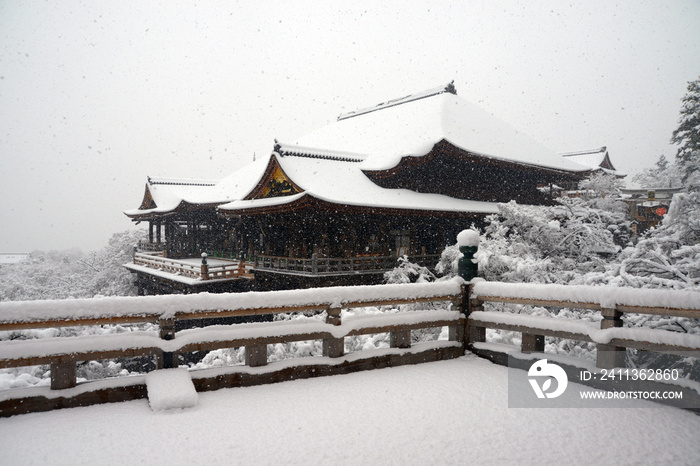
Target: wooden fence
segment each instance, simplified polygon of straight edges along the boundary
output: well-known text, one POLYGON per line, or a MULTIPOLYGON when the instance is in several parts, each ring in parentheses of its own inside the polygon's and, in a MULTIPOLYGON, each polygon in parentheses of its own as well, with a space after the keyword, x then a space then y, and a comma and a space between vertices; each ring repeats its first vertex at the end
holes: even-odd
POLYGON ((694 319, 700 318, 700 293, 688 291, 648 290, 603 287, 500 283, 479 281, 471 285, 468 322, 469 330, 468 340, 471 348, 478 347, 478 343, 486 341, 486 328, 521 332, 521 353, 545 352, 545 337, 550 337, 595 343, 597 350, 597 368, 624 367, 626 348, 681 354, 692 351, 695 356, 700 349, 700 334, 689 334, 643 328, 623 328, 622 315, 628 313, 673 316, 694 319), (599 325, 570 319, 533 316, 491 311, 485 311, 484 303, 504 303, 559 308, 598 310, 602 317, 599 325))
POLYGON ((210 264, 205 261, 196 264, 186 260, 169 258, 165 257, 165 251, 151 253, 135 252, 133 256, 133 264, 143 266, 194 279, 207 280, 241 278, 253 278, 252 271, 252 264, 248 262, 239 260, 231 260, 219 258, 213 258, 216 262, 226 262, 222 264, 210 264))
MULTIPOLYGON (((289 257, 260 255, 255 257, 254 267, 256 270, 282 272, 304 275, 335 275, 365 273, 381 273, 397 267, 397 256, 360 256, 348 258, 325 258, 314 255, 310 258, 293 258, 289 257)), ((439 260, 440 255, 411 256, 410 261, 418 264, 435 263, 439 260)))
POLYGON ((156 357, 159 369, 177 365, 177 353, 245 347, 245 366, 260 368, 267 365, 267 345, 297 341, 322 340, 325 360, 313 358, 296 366, 251 373, 234 365, 227 374, 209 375, 206 369, 193 376, 198 391, 278 381, 459 357, 463 354, 465 318, 461 308, 463 296, 459 283, 420 285, 389 285, 231 294, 210 294, 54 301, 12 302, 0 303, 0 331, 72 326, 147 323, 158 323, 159 332, 138 331, 73 337, 2 341, 0 345, 0 368, 51 364, 51 393, 40 396, 13 397, 0 401, 0 415, 5 416, 26 412, 146 397, 145 383, 135 383, 127 376, 122 384, 113 384, 105 390, 88 390, 84 388, 99 381, 80 384, 83 389, 76 393, 76 363, 82 361, 145 356, 156 357), (325 321, 312 318, 215 326, 175 331, 175 321, 183 320, 254 316, 292 312, 326 312, 325 321), (379 355, 371 351, 345 359, 345 337, 389 332, 392 351, 379 355), (341 317, 341 309, 375 307, 396 309, 400 304, 447 302, 444 310, 405 311, 341 317), (445 326, 450 328, 450 340, 411 349, 411 330, 445 326))
POLYGON ((51 364, 51 388, 49 394, 33 395, 0 396, 0 416, 26 412, 146 397, 144 381, 127 376, 123 383, 111 383, 108 388, 91 390, 85 387, 99 382, 87 382, 76 387, 76 363, 80 361, 145 356, 156 357, 158 367, 167 368, 177 364, 177 353, 212 350, 222 348, 245 347, 245 367, 237 366, 213 373, 208 369, 191 372, 195 387, 201 391, 227 387, 257 384, 459 357, 467 346, 479 354, 488 328, 522 332, 522 353, 544 352, 545 336, 597 343, 598 367, 609 368, 624 365, 624 348, 680 353, 700 350, 700 335, 643 328, 622 328, 623 313, 633 313, 700 318, 700 295, 696 292, 677 292, 597 287, 508 284, 475 280, 470 286, 454 281, 440 283, 320 288, 316 289, 250 293, 178 295, 77 300, 16 302, 0 302, 0 331, 72 326, 150 323, 158 323, 159 332, 138 331, 64 338, 0 341, 0 368, 51 364), (603 315, 599 325, 574 319, 542 317, 484 310, 488 302, 598 310, 603 315), (326 313, 325 321, 313 318, 215 326, 175 331, 175 321, 182 320, 251 316, 292 312, 326 313), (267 344, 322 339, 325 359, 309 358, 289 364, 267 366, 267 344), (345 355, 345 337, 390 332, 391 348, 386 353, 366 352, 345 355), (411 330, 449 326, 449 340, 411 347, 411 330), (343 317, 341 309, 376 307, 393 311, 343 317), (440 309, 397 311, 397 305, 444 302, 440 309))

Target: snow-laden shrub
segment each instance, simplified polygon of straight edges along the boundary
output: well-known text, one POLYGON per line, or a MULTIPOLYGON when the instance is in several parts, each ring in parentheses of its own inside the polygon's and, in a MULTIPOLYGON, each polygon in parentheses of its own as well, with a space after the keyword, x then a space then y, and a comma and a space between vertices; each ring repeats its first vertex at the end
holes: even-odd
POLYGON ((384 273, 384 282, 391 284, 414 283, 423 283, 435 281, 436 277, 427 267, 421 266, 410 262, 407 256, 405 255, 398 258, 398 266, 391 270, 384 273))

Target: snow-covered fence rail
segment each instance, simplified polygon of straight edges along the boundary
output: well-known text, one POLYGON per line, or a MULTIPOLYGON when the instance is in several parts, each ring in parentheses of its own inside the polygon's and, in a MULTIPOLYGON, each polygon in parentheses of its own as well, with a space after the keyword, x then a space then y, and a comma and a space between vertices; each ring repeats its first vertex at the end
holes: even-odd
POLYGON ((145 397, 145 386, 131 382, 114 385, 98 394, 83 388, 78 395, 59 395, 77 389, 76 363, 81 361, 144 356, 156 356, 159 368, 177 365, 177 353, 213 350, 223 348, 244 347, 246 367, 267 366, 267 344, 323 339, 323 353, 328 359, 317 359, 251 373, 236 366, 229 373, 212 376, 204 373, 193 377, 198 390, 262 383, 458 357, 463 353, 465 318, 462 312, 463 288, 457 281, 444 283, 330 288, 290 291, 109 298, 76 300, 16 302, 0 302, 0 331, 72 326, 152 322, 159 323, 159 331, 139 331, 71 337, 0 341, 0 368, 45 364, 51 364, 51 394, 40 397, 0 399, 0 415, 145 397), (213 326, 175 331, 175 321, 309 311, 326 312, 326 320, 301 319, 213 326), (379 355, 362 352, 345 356, 345 337, 390 332, 391 350, 379 355), (449 310, 406 311, 341 317, 341 309, 390 306, 434 302, 451 302, 449 310), (411 348, 411 330, 446 326, 450 328, 449 340, 411 348))
POLYGON ((220 259, 216 258, 217 263, 208 263, 205 258, 200 265, 189 261, 164 257, 164 251, 161 253, 149 253, 135 252, 133 256, 133 264, 147 267, 194 279, 209 280, 216 279, 242 277, 252 277, 251 272, 252 264, 244 261, 220 259))
POLYGON ((485 332, 487 328, 520 332, 522 336, 521 351, 525 353, 544 352, 544 336, 595 343, 597 347, 597 366, 606 369, 624 366, 625 347, 653 351, 680 353, 700 350, 700 335, 643 328, 623 328, 623 313, 636 313, 700 319, 700 292, 584 286, 528 284, 520 284, 477 281, 471 287, 468 343, 473 346, 485 341, 485 332), (603 317, 599 326, 579 320, 542 317, 489 311, 484 311, 485 302, 507 303, 548 307, 598 310, 603 317))

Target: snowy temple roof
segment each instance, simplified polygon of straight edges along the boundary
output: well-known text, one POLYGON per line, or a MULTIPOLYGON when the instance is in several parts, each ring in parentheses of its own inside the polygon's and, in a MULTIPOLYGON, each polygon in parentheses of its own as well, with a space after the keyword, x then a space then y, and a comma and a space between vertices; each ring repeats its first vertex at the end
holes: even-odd
POLYGON ((560 156, 493 115, 457 96, 449 85, 391 101, 376 106, 341 115, 338 121, 293 141, 299 147, 313 147, 322 150, 347 151, 367 156, 362 168, 369 170, 385 170, 395 167, 402 156, 420 157, 428 153, 436 143, 444 139, 453 145, 468 152, 496 159, 539 167, 576 172, 583 172, 589 169, 560 156))
POLYGON ((606 145, 597 149, 563 153, 559 155, 586 167, 591 170, 601 170, 607 173, 613 173, 619 176, 625 176, 617 171, 611 162, 606 145))
POLYGON ((245 166, 218 182, 199 180, 148 179, 144 200, 138 209, 125 211, 126 215, 135 217, 172 212, 183 204, 214 206, 227 212, 288 204, 304 198, 349 206, 420 211, 491 213, 497 211, 496 203, 455 198, 446 195, 383 187, 372 181, 367 175, 368 171, 395 168, 403 157, 421 157, 429 153, 437 143, 444 141, 468 153, 504 161, 510 164, 581 174, 591 170, 587 167, 556 154, 487 112, 457 96, 455 87, 451 84, 386 102, 376 106, 341 115, 336 122, 299 139, 292 144, 275 143, 272 154, 245 166), (284 181, 295 187, 284 194, 269 194, 267 186, 273 165, 282 171, 274 181, 284 181))
POLYGON ((153 213, 155 214, 171 212, 183 203, 192 205, 203 204, 213 205, 225 203, 245 195, 253 188, 264 172, 267 162, 263 159, 245 166, 217 183, 209 180, 180 180, 153 178, 149 177, 146 186, 146 197, 139 208, 123 211, 127 216, 136 216, 153 213))
POLYGON ((288 196, 270 197, 262 199, 247 199, 243 196, 235 201, 219 206, 221 211, 228 211, 288 204, 307 196, 330 203, 351 206, 390 209, 491 213, 497 212, 496 203, 458 199, 443 195, 417 192, 406 189, 389 189, 380 187, 369 179, 361 170, 361 164, 338 160, 307 157, 279 157, 275 154, 270 155, 287 176, 303 192, 288 196))

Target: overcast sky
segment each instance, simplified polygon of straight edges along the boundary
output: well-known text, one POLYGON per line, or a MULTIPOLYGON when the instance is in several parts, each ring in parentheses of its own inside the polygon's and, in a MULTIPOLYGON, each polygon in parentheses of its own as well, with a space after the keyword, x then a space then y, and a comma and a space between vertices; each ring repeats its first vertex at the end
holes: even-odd
POLYGON ((700 1, 443 1, 249 1, 0 1, 0 253, 80 247, 88 251, 105 246, 112 233, 132 228, 123 210, 139 207, 147 176, 219 179, 272 149, 274 137, 287 142, 335 120, 338 114, 455 81, 458 93, 559 153, 607 146, 617 169, 632 174, 653 164, 662 153, 672 159, 676 150, 669 142, 688 82, 700 76, 700 1))

